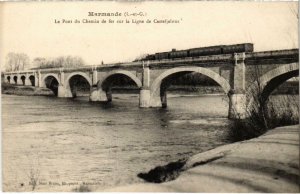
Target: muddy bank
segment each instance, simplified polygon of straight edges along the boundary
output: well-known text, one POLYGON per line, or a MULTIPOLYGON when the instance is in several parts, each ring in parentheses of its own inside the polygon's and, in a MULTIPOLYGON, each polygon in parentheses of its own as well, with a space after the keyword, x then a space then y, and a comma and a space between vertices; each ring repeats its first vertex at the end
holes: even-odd
POLYGON ((299 125, 294 126, 280 127, 269 131, 265 134, 257 138, 222 146, 193 156, 183 163, 179 161, 171 165, 179 168, 170 168, 166 166, 154 168, 147 173, 142 173, 138 175, 149 182, 159 183, 163 182, 159 184, 147 183, 132 185, 110 189, 109 191, 122 192, 275 192, 299 192, 299 125))
POLYGON ((41 88, 30 86, 19 86, 7 84, 3 84, 2 82, 1 89, 1 93, 3 94, 14 95, 18 95, 35 96, 53 96, 54 94, 50 89, 46 88, 41 88))

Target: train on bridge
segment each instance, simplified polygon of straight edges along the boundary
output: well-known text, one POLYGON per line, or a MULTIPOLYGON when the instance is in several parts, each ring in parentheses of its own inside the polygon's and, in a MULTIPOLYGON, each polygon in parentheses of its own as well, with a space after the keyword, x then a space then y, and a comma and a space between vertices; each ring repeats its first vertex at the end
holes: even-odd
POLYGON ((253 52, 254 47, 252 43, 242 43, 244 44, 226 45, 220 45, 216 46, 204 47, 195 48, 184 50, 180 50, 172 49, 172 51, 168 52, 161 52, 153 54, 148 55, 145 57, 139 60, 140 61, 154 60, 173 59, 180 58, 195 57, 211 55, 228 54, 238 53, 243 52, 253 52))

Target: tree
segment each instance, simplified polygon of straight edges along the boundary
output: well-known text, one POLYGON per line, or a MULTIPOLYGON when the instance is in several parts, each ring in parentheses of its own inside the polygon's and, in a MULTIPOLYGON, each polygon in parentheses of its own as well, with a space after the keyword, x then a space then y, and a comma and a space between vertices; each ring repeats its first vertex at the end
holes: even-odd
POLYGON ((34 59, 33 62, 33 66, 39 68, 39 67, 44 65, 46 62, 46 58, 38 57, 34 59))
POLYGON ((84 66, 85 64, 85 63, 81 57, 75 56, 59 56, 61 57, 54 58, 50 58, 48 59, 39 57, 34 59, 33 61, 35 68, 43 68, 41 69, 50 68, 58 68, 62 67, 67 68, 77 67, 84 66))
POLYGON ((6 71, 14 71, 25 70, 27 66, 28 67, 30 63, 29 62, 29 56, 24 53, 17 53, 11 52, 7 54, 6 59, 6 71))

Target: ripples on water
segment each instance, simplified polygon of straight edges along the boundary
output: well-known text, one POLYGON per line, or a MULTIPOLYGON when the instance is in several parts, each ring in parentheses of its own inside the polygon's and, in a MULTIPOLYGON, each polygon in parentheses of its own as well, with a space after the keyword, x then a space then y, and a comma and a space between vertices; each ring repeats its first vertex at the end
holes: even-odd
POLYGON ((3 160, 4 170, 3 179, 5 191, 30 191, 29 180, 31 171, 39 175, 40 183, 48 183, 44 185, 38 185, 36 191, 70 191, 77 186, 50 186, 48 182, 76 182, 80 183, 85 182, 97 184, 90 187, 94 190, 100 191, 106 188, 138 182, 143 182, 135 176, 140 172, 147 171, 156 166, 161 165, 208 150, 228 142, 226 138, 229 123, 227 119, 228 105, 224 96, 212 96, 168 97, 168 109, 154 108, 138 108, 138 95, 114 95, 113 103, 109 104, 89 103, 87 97, 81 97, 74 99, 61 99, 53 97, 44 97, 14 96, 2 95, 3 160))

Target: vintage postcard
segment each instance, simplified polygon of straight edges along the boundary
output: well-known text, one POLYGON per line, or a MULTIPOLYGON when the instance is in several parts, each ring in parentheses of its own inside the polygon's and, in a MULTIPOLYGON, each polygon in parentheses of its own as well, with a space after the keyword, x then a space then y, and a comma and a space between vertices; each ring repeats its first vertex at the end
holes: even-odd
POLYGON ((178 1, 71 1, 33 1, 29 2, 0 2, 1 121, 2 133, 2 191, 7 192, 204 192, 283 192, 299 192, 299 87, 298 2, 178 1))

